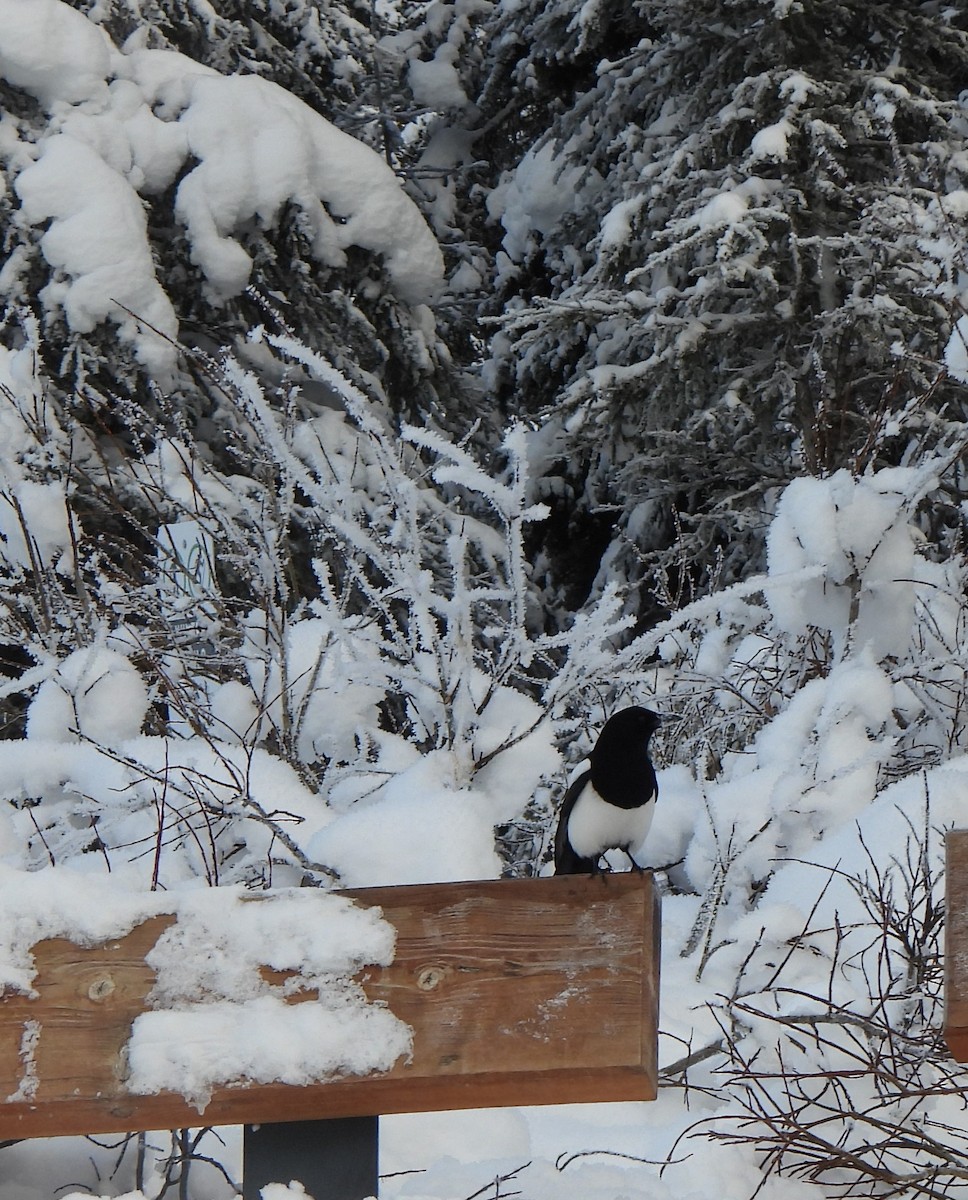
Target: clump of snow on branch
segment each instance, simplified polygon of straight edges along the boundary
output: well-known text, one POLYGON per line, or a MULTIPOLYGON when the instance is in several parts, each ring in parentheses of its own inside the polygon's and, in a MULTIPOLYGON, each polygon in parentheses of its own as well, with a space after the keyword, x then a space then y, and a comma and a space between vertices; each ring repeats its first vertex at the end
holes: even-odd
POLYGON ((945 466, 941 458, 917 468, 895 468, 856 478, 842 471, 825 479, 805 478, 793 482, 781 496, 769 534, 768 571, 687 607, 643 639, 658 649, 660 664, 654 668, 654 687, 669 694, 699 764, 706 763, 710 781, 701 785, 708 833, 692 832, 685 868, 700 891, 707 874, 745 863, 743 888, 769 876, 779 855, 808 854, 810 846, 863 811, 907 761, 918 763, 964 744, 967 734, 959 698, 968 674, 960 593, 966 568, 960 561, 937 562, 923 553, 916 512, 945 466))
POLYGON ((783 494, 766 540, 771 577, 777 577, 779 586, 767 592, 771 613, 787 634, 805 634, 810 626, 828 629, 837 644, 835 653, 842 654, 848 634, 858 648, 868 646, 876 658, 886 657, 910 634, 921 559, 916 551, 920 535, 905 517, 937 484, 938 463, 915 471, 906 468, 886 469, 859 481, 843 470, 826 479, 804 477, 791 483, 783 494), (812 567, 818 577, 795 588, 784 586, 785 573, 806 572, 812 567))

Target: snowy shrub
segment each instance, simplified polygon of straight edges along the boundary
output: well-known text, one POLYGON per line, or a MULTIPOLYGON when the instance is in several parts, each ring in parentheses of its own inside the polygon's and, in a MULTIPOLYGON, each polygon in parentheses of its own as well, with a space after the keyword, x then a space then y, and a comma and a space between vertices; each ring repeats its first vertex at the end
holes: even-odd
POLYGON ((708 835, 693 833, 684 868, 702 891, 708 870, 741 872, 741 905, 754 898, 757 882, 767 879, 777 854, 800 855, 834 827, 856 818, 891 779, 947 757, 965 746, 964 698, 968 687, 962 596, 967 574, 963 558, 937 562, 924 552, 917 511, 934 490, 948 460, 938 458, 915 468, 894 468, 855 478, 843 470, 825 479, 797 479, 781 495, 768 538, 768 571, 690 605, 642 638, 658 648, 652 683, 677 716, 677 758, 698 765, 710 824, 708 835))
POLYGON ((4 693, 9 737, 0 746, 0 787, 23 834, 24 864, 61 863, 86 853, 155 887, 200 874, 210 882, 276 883, 337 875, 354 884, 493 875, 500 870, 492 829, 519 818, 541 781, 558 769, 555 717, 610 674, 610 640, 624 628, 614 597, 575 621, 569 634, 544 635, 531 610, 524 532, 543 512, 528 503, 527 437, 512 427, 494 463, 480 464, 468 449, 412 425, 394 435, 376 406, 327 362, 295 340, 258 330, 251 336, 343 402, 315 405, 293 386, 284 404, 234 358, 209 367, 228 454, 245 474, 221 472, 177 426, 142 425, 140 450, 122 457, 92 435, 44 386, 32 345, 3 356, 9 534, 0 564, 0 636, 8 648, 4 693), (179 566, 173 540, 189 530, 205 563, 179 566), (431 868, 420 831, 435 824, 449 831, 431 868))
POLYGON ((957 820, 966 771, 964 758, 953 771, 939 769, 894 786, 851 827, 844 828, 807 861, 780 866, 766 893, 769 902, 734 926, 733 986, 710 1006, 709 1050, 680 1060, 676 1068, 689 1074, 692 1087, 708 1081, 723 1104, 718 1112, 691 1125, 685 1139, 701 1135, 754 1149, 764 1174, 819 1183, 822 1195, 941 1196, 960 1194, 968 1153, 964 1132, 965 1070, 953 1062, 941 1037, 942 1004, 943 850, 940 828, 957 820))
POLYGON ((664 741, 666 752, 696 771, 667 770, 660 775, 661 802, 648 846, 652 863, 665 866, 673 892, 665 901, 663 987, 676 1003, 664 1007, 662 1029, 667 1086, 703 1096, 707 1114, 686 1123, 662 1173, 670 1188, 691 1176, 679 1159, 703 1137, 754 1150, 764 1183, 773 1175, 819 1184, 822 1194, 953 1196, 964 1185, 964 1071, 952 1062, 941 1038, 941 948, 944 829, 964 824, 967 663, 963 628, 966 564, 962 555, 936 562, 919 531, 920 518, 951 458, 928 457, 919 466, 796 480, 781 494, 768 535, 767 571, 695 602, 638 640, 657 649, 649 680, 677 719, 664 741))

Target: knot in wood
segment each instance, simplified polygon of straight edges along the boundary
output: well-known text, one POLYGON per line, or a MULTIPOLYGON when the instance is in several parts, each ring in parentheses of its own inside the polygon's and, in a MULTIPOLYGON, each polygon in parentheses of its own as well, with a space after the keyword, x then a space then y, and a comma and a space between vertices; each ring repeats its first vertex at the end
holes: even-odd
POLYGON ((106 1000, 116 989, 116 985, 114 979, 109 975, 104 975, 97 978, 92 981, 88 988, 88 996, 92 1001, 99 1002, 106 1000))
POLYGON ((420 969, 417 975, 417 986, 420 990, 427 991, 435 990, 444 979, 446 975, 446 969, 439 965, 429 965, 420 969))

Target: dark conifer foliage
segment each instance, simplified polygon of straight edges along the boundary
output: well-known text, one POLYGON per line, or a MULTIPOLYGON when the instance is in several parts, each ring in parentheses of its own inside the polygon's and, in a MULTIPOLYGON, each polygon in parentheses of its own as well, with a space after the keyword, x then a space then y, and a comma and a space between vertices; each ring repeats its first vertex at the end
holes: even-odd
MULTIPOLYGON (((632 4, 509 6, 496 9, 491 72, 481 92, 486 117, 499 113, 514 93, 531 92, 503 186, 515 209, 490 201, 499 251, 496 313, 502 320, 491 369, 510 408, 547 417, 544 498, 561 507, 572 542, 602 520, 612 524, 599 576, 640 583, 639 611, 655 612, 651 591, 681 596, 708 585, 713 572, 739 578, 759 561, 763 523, 776 490, 794 474, 899 462, 944 419, 960 417, 957 399, 938 378, 938 359, 949 332, 959 268, 947 227, 963 218, 968 120, 960 98, 968 85, 968 18, 947 4, 650 2, 632 4), (554 27, 561 35, 554 44, 538 35, 554 27)), ((548 575, 566 596, 576 568, 549 543, 548 575)))

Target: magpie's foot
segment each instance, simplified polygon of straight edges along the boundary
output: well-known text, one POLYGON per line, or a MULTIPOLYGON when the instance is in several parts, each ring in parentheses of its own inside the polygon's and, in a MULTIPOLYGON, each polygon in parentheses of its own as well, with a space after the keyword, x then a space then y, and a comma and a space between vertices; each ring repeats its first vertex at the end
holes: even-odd
POLYGON ((603 883, 607 883, 607 878, 613 869, 601 855, 595 862, 591 872, 593 876, 601 878, 603 883))

